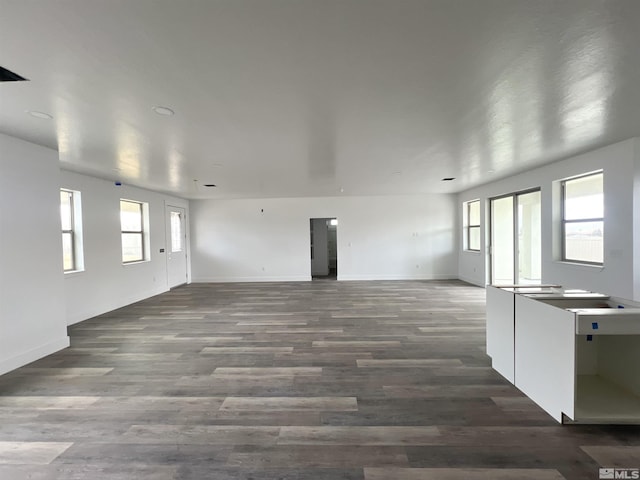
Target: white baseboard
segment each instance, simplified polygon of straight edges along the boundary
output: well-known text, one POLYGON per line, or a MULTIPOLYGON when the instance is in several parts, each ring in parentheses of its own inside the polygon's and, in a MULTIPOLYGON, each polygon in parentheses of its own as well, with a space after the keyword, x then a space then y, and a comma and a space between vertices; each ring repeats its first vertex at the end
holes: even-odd
POLYGON ((70 340, 68 336, 65 336, 57 340, 38 347, 4 360, 0 361, 0 375, 16 369, 63 349, 70 345, 70 340))
POLYGON ((343 281, 361 281, 384 280, 452 280, 457 279, 457 275, 441 274, 413 275, 403 275, 401 274, 397 275, 393 274, 389 275, 369 275, 365 274, 361 275, 342 275, 338 274, 338 280, 343 281))
POLYGON ((244 283, 267 282, 304 282, 312 280, 310 276, 300 275, 294 275, 290 276, 258 276, 236 277, 194 277, 192 280, 193 283, 244 283))
POLYGON ((479 287, 485 287, 485 286, 484 282, 479 282, 478 279, 474 279, 462 276, 459 276, 459 280, 475 285, 479 287))
MULTIPOLYGON (((197 277, 193 278, 193 283, 242 283, 265 282, 289 282, 312 281, 311 276, 295 275, 293 276, 268 276, 234 277, 197 277)), ((358 275, 342 275, 338 274, 337 280, 342 281, 358 281, 381 280, 453 280, 458 279, 457 275, 449 274, 406 275, 397 275, 393 274, 389 275, 372 275, 368 274, 358 275)))
POLYGON ((160 287, 118 299, 111 299, 108 302, 97 305, 92 305, 91 308, 85 309, 67 316, 67 325, 69 326, 94 317, 151 297, 168 291, 167 287, 160 287))

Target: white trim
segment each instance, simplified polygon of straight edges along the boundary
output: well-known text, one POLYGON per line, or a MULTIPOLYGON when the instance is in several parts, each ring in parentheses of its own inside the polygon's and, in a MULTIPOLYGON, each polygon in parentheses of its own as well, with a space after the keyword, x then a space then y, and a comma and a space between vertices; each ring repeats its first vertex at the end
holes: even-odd
POLYGON ((262 276, 240 277, 197 277, 192 279, 192 283, 239 283, 246 282, 244 283, 265 282, 301 282, 312 281, 311 276, 307 275, 295 275, 291 276, 262 276))
POLYGON ((0 375, 11 371, 47 356, 65 348, 70 346, 70 340, 68 336, 65 336, 57 340, 11 357, 0 362, 0 375))
POLYGON ((135 265, 148 263, 152 260, 148 259, 143 259, 145 260, 139 260, 127 262, 123 262, 120 264, 124 267, 132 265, 135 265))
POLYGON ((583 267, 588 269, 603 270, 605 268, 604 264, 588 263, 582 263, 577 261, 563 260, 556 260, 555 263, 569 266, 574 267, 583 267))
POLYGON ((485 288, 486 284, 483 282, 478 282, 478 280, 463 276, 458 276, 458 280, 480 287, 485 288))
POLYGON ((342 275, 338 274, 338 280, 347 281, 358 281, 381 280, 453 280, 458 279, 458 276, 454 274, 428 274, 406 275, 401 274, 379 275, 368 275, 364 274, 346 275, 342 275))
MULTIPOLYGON (((193 283, 234 283, 275 282, 301 282, 312 281, 312 277, 299 275, 300 276, 276 276, 268 277, 264 276, 246 277, 199 277, 193 279, 193 283)), ((412 276, 406 275, 342 275, 338 274, 337 281, 358 281, 391 280, 457 280, 458 276, 453 274, 431 275, 416 275, 412 276)))
POLYGON ((92 307, 83 311, 77 313, 67 318, 67 325, 69 326, 97 316, 123 307, 169 291, 169 289, 165 286, 163 287, 157 288, 126 297, 116 302, 111 301, 98 305, 92 305, 92 307))
POLYGON ((83 273, 85 272, 85 271, 84 267, 83 269, 72 270, 66 271, 63 272, 65 276, 71 276, 83 273))

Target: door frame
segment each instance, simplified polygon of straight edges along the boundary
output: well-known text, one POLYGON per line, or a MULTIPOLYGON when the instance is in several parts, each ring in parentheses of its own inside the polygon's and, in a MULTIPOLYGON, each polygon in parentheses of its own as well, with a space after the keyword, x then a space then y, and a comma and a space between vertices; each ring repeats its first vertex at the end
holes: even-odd
POLYGON ((493 261, 494 257, 494 231, 493 224, 494 216, 493 201, 511 197, 513 198, 513 209, 512 213, 513 223, 513 270, 512 275, 514 285, 518 283, 520 262, 518 235, 519 222, 518 207, 518 202, 517 200, 519 196, 537 192, 540 192, 540 200, 542 203, 542 192, 540 186, 523 190, 488 198, 489 222, 489 247, 486 252, 488 256, 487 260, 489 276, 489 284, 493 285, 494 275, 493 261))
MULTIPOLYGON (((329 242, 328 240, 330 227, 329 226, 329 222, 333 220, 338 220, 338 216, 332 216, 328 217, 310 217, 309 221, 310 237, 310 275, 313 280, 314 276, 313 270, 314 260, 314 253, 318 251, 317 249, 318 245, 314 245, 314 228, 313 226, 314 220, 324 221, 326 237, 326 250, 327 276, 331 276, 331 269, 329 253, 329 242)), ((336 280, 338 270, 339 270, 337 250, 337 223, 335 227, 336 231, 336 280)), ((316 275, 320 278, 324 277, 324 275, 316 275)))
POLYGON ((171 244, 171 228, 169 220, 169 212, 171 208, 178 208, 184 210, 185 249, 186 275, 186 280, 185 284, 189 284, 192 282, 191 263, 190 261, 191 257, 190 227, 189 210, 188 205, 181 205, 177 202, 173 202, 165 200, 164 205, 165 239, 164 246, 166 281, 167 288, 176 288, 174 287, 169 287, 170 283, 169 276, 169 259, 171 244))

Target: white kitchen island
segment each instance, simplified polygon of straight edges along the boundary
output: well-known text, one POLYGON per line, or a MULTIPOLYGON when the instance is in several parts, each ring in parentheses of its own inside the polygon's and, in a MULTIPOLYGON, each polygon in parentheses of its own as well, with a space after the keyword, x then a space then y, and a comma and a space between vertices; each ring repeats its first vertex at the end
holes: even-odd
POLYGON ((494 368, 559 422, 625 424, 640 424, 640 304, 591 292, 562 290, 557 288, 539 287, 535 292, 529 287, 501 287, 487 286, 487 353, 491 357, 494 368))

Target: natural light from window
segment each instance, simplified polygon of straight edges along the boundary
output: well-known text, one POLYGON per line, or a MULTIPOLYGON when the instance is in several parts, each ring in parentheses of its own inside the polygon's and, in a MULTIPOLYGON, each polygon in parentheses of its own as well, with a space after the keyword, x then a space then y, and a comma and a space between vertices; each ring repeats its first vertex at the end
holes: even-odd
POLYGON ((563 260, 582 263, 603 264, 604 205, 603 180, 603 172, 598 172, 580 177, 566 180, 562 182, 563 192, 563 260))
POLYGON ((127 263, 143 261, 145 257, 144 244, 144 239, 143 204, 139 202, 123 200, 120 200, 120 207, 122 246, 122 262, 127 263))

